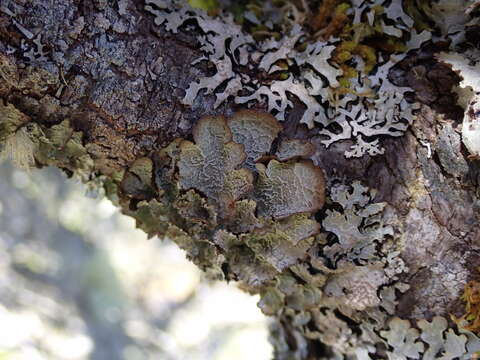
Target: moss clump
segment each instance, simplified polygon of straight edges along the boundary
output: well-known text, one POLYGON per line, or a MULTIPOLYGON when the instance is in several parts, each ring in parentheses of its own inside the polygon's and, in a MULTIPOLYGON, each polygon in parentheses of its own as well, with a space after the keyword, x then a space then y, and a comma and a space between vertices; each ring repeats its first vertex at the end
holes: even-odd
POLYGON ((455 319, 457 323, 461 327, 478 335, 480 335, 480 282, 476 281, 471 281, 466 284, 463 295, 462 294, 462 299, 466 304, 465 309, 466 313, 459 319, 455 319))
POLYGON ((217 0, 188 0, 188 2, 192 7, 201 9, 213 14, 219 10, 219 4, 217 0))

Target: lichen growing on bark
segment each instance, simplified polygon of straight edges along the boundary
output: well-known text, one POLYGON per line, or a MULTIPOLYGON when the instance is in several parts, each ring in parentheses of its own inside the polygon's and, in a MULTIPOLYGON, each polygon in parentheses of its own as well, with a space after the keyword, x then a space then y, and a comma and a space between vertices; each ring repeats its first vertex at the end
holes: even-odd
MULTIPOLYGON (((194 22, 205 35, 198 39, 204 55, 191 64, 208 61, 217 70, 213 76, 201 78, 190 83, 183 100, 184 104, 193 106, 204 90, 204 95, 212 94, 215 99, 215 109, 230 98, 239 104, 265 103, 269 111, 282 121, 288 114, 288 110, 293 108, 292 95, 306 106, 300 122, 311 128, 319 127, 326 147, 337 141, 353 139, 351 150, 345 152, 346 157, 361 157, 366 154, 375 155, 384 153, 379 141, 381 136, 402 136, 412 121, 414 111, 418 107, 407 102, 404 95, 410 88, 393 86, 386 74, 404 57, 401 53, 418 48, 432 37, 429 31, 419 33, 410 31, 413 21, 396 2, 377 0, 352 7, 345 2, 337 7, 331 2, 323 4, 312 21, 316 41, 307 40, 308 34, 297 24, 291 28, 287 26, 279 39, 270 38, 262 42, 257 42, 229 17, 219 18, 209 18, 205 12, 174 0, 165 1, 147 0, 145 9, 155 16, 155 23, 176 34, 189 22, 194 22), (266 73, 265 81, 253 81, 251 77, 241 70, 246 66, 249 70, 266 73), (331 16, 331 24, 326 26, 326 20, 331 16)), ((310 17, 307 5, 303 17, 310 17)))
MULTIPOLYGON (((430 31, 413 30, 414 22, 398 1, 354 0, 351 7, 342 6, 333 15, 346 29, 326 28, 322 40, 305 41, 303 29, 293 26, 282 37, 258 43, 226 17, 209 18, 205 13, 167 1, 151 0, 147 10, 155 16, 149 19, 139 11, 128 20, 103 1, 102 14, 90 19, 88 13, 66 25, 72 58, 86 60, 75 66, 54 51, 56 62, 44 64, 47 55, 32 56, 18 69, 6 55, 0 55, 0 106, 6 116, 0 117, 0 143, 18 133, 32 139, 35 166, 54 165, 87 181, 102 181, 108 197, 137 220, 137 226, 149 234, 172 238, 212 278, 238 281, 246 291, 260 294, 262 311, 276 317, 276 359, 303 359, 320 348, 326 358, 364 359, 442 356, 447 359, 457 356, 466 359, 480 349, 478 336, 465 329, 456 330, 445 318, 414 321, 413 311, 422 312, 406 302, 409 277, 436 268, 430 263, 416 262, 410 270, 404 255, 413 248, 416 255, 444 245, 455 260, 467 243, 478 243, 475 230, 452 229, 446 216, 450 198, 440 186, 449 182, 448 174, 435 179, 434 161, 415 148, 411 135, 389 144, 390 151, 374 163, 369 159, 339 162, 333 143, 345 142, 340 153, 353 157, 381 154, 383 137, 402 137, 413 120, 414 106, 406 101, 410 89, 402 77, 393 82, 400 59, 414 61, 404 53, 422 47, 432 39, 430 31), (424 182, 433 189, 423 198, 410 183, 410 167, 432 175, 424 182), (164 29, 178 35, 184 50, 196 62, 183 64, 171 60, 178 55, 167 48, 174 42, 164 29), (225 119, 220 113, 230 114, 241 104, 249 105, 262 102, 270 113, 242 110, 225 119), (425 225, 426 240, 449 233, 435 243, 419 241, 419 224, 425 225), (446 229, 428 233, 431 228, 423 216, 430 207, 436 212, 427 220, 446 229), (157 21, 147 34, 136 25, 157 21), (406 318, 396 318, 399 304, 407 307, 406 318), (156 58, 138 63, 139 54, 156 58), (366 183, 382 189, 380 198, 366 183), (326 163, 327 179, 317 165, 326 163), (154 47, 145 53, 142 47, 154 43, 154 47), (65 80, 59 64, 69 71, 65 80), (211 114, 199 120, 199 112, 211 114), (448 324, 440 331, 431 327, 448 324), (162 38, 157 45, 153 32, 162 38)), ((460 285, 468 273, 463 263, 455 262, 464 271, 459 275, 442 257, 432 258, 447 282, 439 284, 450 296, 427 295, 441 303, 456 297, 449 284, 460 285)), ((450 21, 441 30, 453 47, 462 41, 463 30, 450 21)), ((444 17, 438 10, 453 1, 439 1, 424 28, 444 17)), ((463 191, 457 198, 461 206, 476 201, 463 191)), ((460 27, 473 16, 459 13, 460 27)), ((451 208, 452 217, 463 216, 464 209, 451 208)), ((475 223, 475 215, 466 214, 464 222, 475 223)), ((418 62, 426 53, 412 55, 418 62)))
MULTIPOLYGON (((253 165, 271 152, 271 146, 282 126, 270 115, 245 110, 227 119, 221 116, 205 117, 198 121, 193 131, 193 142, 177 139, 154 156, 155 170, 155 183, 160 186, 156 199, 139 203, 125 202, 123 207, 125 212, 137 218, 139 225, 152 235, 171 236, 180 234, 181 241, 173 237, 202 268, 215 268, 214 274, 231 279, 241 279, 248 273, 254 274, 256 278, 245 277, 245 284, 259 286, 279 272, 305 258, 320 227, 312 215, 324 204, 325 180, 321 170, 305 160, 281 163, 276 160, 267 160, 267 167, 260 163, 253 165), (159 223, 155 230, 154 217, 166 218, 173 226, 167 227, 159 223), (220 271, 221 265, 229 263, 229 270, 220 271), (253 142, 255 132, 261 135, 257 143, 253 142), (256 274, 256 266, 266 272, 262 275, 256 274), (285 192, 287 182, 292 191, 285 192), (266 176, 264 168, 270 171, 266 176)), ((135 182, 141 181, 141 177, 137 175, 135 182)), ((142 188, 137 183, 133 189, 142 188)), ((126 174, 134 172, 131 167, 126 174)), ((151 179, 147 175, 148 187, 151 179)))

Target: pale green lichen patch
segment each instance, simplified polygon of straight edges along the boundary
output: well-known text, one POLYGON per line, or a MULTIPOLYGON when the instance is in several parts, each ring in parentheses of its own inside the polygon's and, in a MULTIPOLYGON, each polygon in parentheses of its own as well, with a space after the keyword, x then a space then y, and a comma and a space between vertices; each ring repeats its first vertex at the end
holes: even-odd
POLYGON ((125 200, 120 203, 125 214, 133 217, 136 221, 136 226, 141 229, 151 237, 157 234, 161 234, 163 235, 167 232, 169 224, 171 223, 171 218, 169 210, 163 203, 155 199, 148 201, 142 201, 137 204, 135 209, 130 209, 130 200, 125 200))
POLYGON ((136 175, 144 184, 152 186, 153 163, 151 159, 147 157, 142 157, 137 159, 136 159, 129 169, 129 172, 136 175))
POLYGON ((284 222, 273 222, 267 225, 263 228, 241 236, 242 241, 253 250, 257 257, 273 266, 279 272, 288 267, 296 264, 299 259, 306 257, 307 251, 311 246, 313 242, 313 235, 319 231, 318 223, 312 220, 301 218, 290 217, 284 222))
POLYGON ((146 157, 142 157, 137 159, 125 173, 121 185, 123 191, 129 196, 133 198, 143 200, 153 197, 155 192, 152 186, 153 172, 153 163, 151 159, 146 157))
POLYGON ((227 220, 229 229, 234 233, 244 233, 252 231, 260 225, 260 220, 256 217, 255 213, 256 213, 257 204, 254 200, 244 199, 246 200, 237 201, 235 204, 234 214, 227 220))
POLYGON ((25 114, 20 111, 14 106, 8 103, 4 104, 3 101, 0 101, 0 141, 4 140, 9 136, 15 133, 19 127, 25 124, 30 121, 30 118, 25 114))
POLYGON ((280 143, 279 147, 276 153, 277 158, 281 161, 291 160, 297 158, 307 158, 311 157, 315 153, 315 149, 314 145, 310 142, 304 140, 296 139, 286 139, 280 143))
POLYGON ((380 300, 377 294, 378 288, 386 283, 388 279, 383 270, 381 265, 379 265, 357 267, 349 271, 342 273, 335 274, 331 277, 326 285, 324 290, 327 296, 333 296, 337 302, 342 303, 356 310, 365 310, 366 308, 380 305, 380 300))
POLYGON ((386 338, 388 343, 394 350, 390 353, 389 351, 389 357, 401 360, 406 360, 407 358, 420 359, 420 355, 424 350, 424 344, 418 340, 420 334, 418 330, 411 327, 409 320, 403 320, 398 318, 394 318, 389 323, 389 330, 381 332, 382 337, 386 338))
POLYGON ((251 172, 246 169, 236 169, 245 161, 246 157, 244 146, 232 141, 232 134, 223 117, 205 117, 200 120, 194 129, 193 134, 195 142, 183 141, 180 145, 181 154, 178 163, 181 188, 187 189, 194 188, 216 202, 222 213, 228 216, 231 212, 233 203, 252 189, 253 178, 251 172))
POLYGON ((446 319, 438 316, 435 316, 430 323, 429 321, 423 319, 417 322, 417 326, 422 330, 421 338, 424 342, 428 344, 428 348, 423 355, 423 360, 433 360, 443 347, 444 340, 443 336, 443 332, 447 329, 448 325, 446 319))
POLYGON ((470 332, 459 329, 460 335, 453 328, 449 327, 446 319, 436 315, 430 322, 422 318, 416 322, 418 329, 413 326, 409 320, 401 319, 397 317, 393 317, 388 324, 389 330, 379 332, 391 348, 387 353, 389 359, 398 359, 402 360, 413 359, 433 360, 434 359, 446 360, 463 359, 476 359, 476 354, 480 349, 480 340, 470 332))
POLYGON ((334 210, 326 210, 326 215, 322 225, 326 231, 330 232, 336 235, 338 242, 327 246, 323 249, 324 254, 335 263, 341 257, 346 257, 363 263, 374 257, 376 244, 394 236, 393 226, 382 224, 381 215, 387 203, 371 203, 376 192, 369 192, 367 188, 363 186, 358 182, 354 182, 351 188, 342 185, 334 186, 331 190, 331 200, 335 203, 339 204, 343 209, 342 211, 334 210))
POLYGON ((38 151, 35 156, 39 164, 56 166, 60 168, 66 169, 78 175, 84 181, 88 180, 94 167, 94 163, 83 143, 83 133, 74 131, 68 119, 49 128, 44 128, 35 123, 30 123, 31 131, 35 133, 35 138, 39 140, 38 147, 38 151))
POLYGON ((255 163, 263 156, 269 152, 272 144, 282 128, 279 122, 271 115, 267 113, 262 113, 249 110, 245 110, 235 113, 228 121, 228 125, 232 132, 234 141, 240 144, 244 145, 247 156, 246 167, 253 169, 255 163))
POLYGON ((0 96, 7 95, 11 88, 17 88, 19 80, 19 76, 16 65, 9 59, 9 57, 3 54, 0 54, 0 96))
POLYGON ((54 165, 60 168, 66 169, 78 175, 85 181, 89 178, 93 163, 87 153, 82 141, 82 133, 73 131, 69 121, 65 120, 61 123, 48 128, 40 125, 31 121, 29 117, 16 109, 11 105, 3 106, 0 103, 0 114, 2 114, 0 120, 0 133, 8 135, 4 138, 3 148, 3 152, 12 159, 14 163, 23 168, 30 168, 36 165, 54 165))
POLYGON ((275 288, 269 288, 261 295, 261 299, 258 305, 264 314, 269 315, 274 315, 281 310, 284 306, 284 300, 285 296, 279 291, 275 288))
POLYGON ((258 206, 259 214, 263 216, 272 216, 278 218, 286 217, 293 214, 305 212, 315 212, 323 206, 324 202, 325 182, 323 174, 320 168, 316 167, 312 162, 308 161, 281 163, 275 160, 271 160, 266 167, 262 164, 256 164, 259 176, 255 186, 256 197, 258 198, 258 206))

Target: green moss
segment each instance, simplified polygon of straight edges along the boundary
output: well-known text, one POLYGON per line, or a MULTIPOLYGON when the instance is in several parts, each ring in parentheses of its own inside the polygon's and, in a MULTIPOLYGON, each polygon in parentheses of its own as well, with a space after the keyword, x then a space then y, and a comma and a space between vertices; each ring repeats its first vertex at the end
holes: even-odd
POLYGON ((466 284, 463 292, 462 299, 465 303, 465 315, 458 319, 454 318, 458 325, 462 328, 477 334, 480 335, 480 282, 473 280, 466 284))
POLYGON ((188 2, 192 7, 201 9, 207 11, 213 11, 218 9, 219 5, 217 0, 188 0, 188 2))

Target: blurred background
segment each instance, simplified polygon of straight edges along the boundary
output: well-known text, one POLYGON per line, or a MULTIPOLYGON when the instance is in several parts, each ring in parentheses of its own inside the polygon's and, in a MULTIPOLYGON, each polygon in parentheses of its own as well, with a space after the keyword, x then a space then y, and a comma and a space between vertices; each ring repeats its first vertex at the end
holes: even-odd
POLYGON ((210 282, 185 258, 185 254, 173 243, 155 238, 148 240, 143 232, 135 229, 133 220, 120 214, 106 199, 92 197, 87 187, 67 177, 57 169, 30 170, 29 174, 4 162, 0 167, 0 360, 81 359, 106 360, 139 360, 148 359, 171 360, 267 360, 272 358, 272 349, 267 338, 267 320, 256 306, 258 299, 242 292, 232 284, 210 282))

